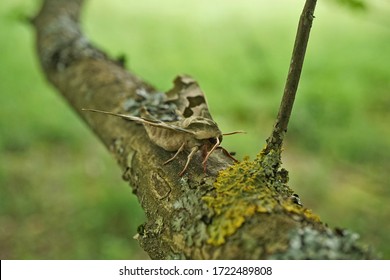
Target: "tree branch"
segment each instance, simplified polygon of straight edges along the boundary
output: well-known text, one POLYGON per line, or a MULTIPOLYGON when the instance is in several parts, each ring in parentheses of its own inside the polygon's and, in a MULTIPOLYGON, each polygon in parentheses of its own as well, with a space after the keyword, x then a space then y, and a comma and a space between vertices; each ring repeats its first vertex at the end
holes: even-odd
POLYGON ((81 32, 78 23, 79 15, 83 0, 46 0, 33 22, 37 33, 37 46, 39 58, 46 77, 61 93, 75 110, 86 122, 116 158, 123 172, 123 178, 129 181, 146 214, 147 221, 140 227, 136 238, 152 259, 182 258, 187 259, 256 259, 279 258, 367 258, 371 256, 365 249, 356 244, 355 235, 345 231, 328 229, 310 210, 303 207, 298 198, 287 185, 288 178, 285 170, 276 170, 272 167, 278 159, 271 151, 265 158, 260 155, 255 161, 247 161, 231 166, 231 160, 222 153, 213 152, 208 163, 208 174, 203 173, 200 155, 196 155, 184 177, 177 176, 186 161, 186 155, 180 155, 170 164, 162 165, 172 154, 151 143, 143 127, 132 122, 113 117, 85 112, 81 108, 93 108, 115 112, 123 112, 129 103, 141 105, 138 99, 140 95, 147 95, 158 100, 158 92, 151 86, 123 68, 122 63, 109 59, 105 53, 95 48, 81 32))
POLYGON ((307 0, 304 7, 300 18, 291 60, 288 75, 286 82, 283 96, 274 128, 271 135, 267 140, 267 145, 264 152, 267 155, 272 149, 281 152, 284 136, 287 131, 288 125, 294 102, 301 74, 312 24, 314 17, 314 12, 317 0, 307 0))

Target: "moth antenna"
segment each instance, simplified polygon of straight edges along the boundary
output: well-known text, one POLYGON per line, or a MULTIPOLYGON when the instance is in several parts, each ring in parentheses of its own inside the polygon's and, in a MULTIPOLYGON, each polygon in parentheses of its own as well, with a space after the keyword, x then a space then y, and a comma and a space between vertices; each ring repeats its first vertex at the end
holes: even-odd
POLYGON ((122 118, 128 120, 135 121, 135 122, 148 125, 165 129, 176 130, 174 131, 179 131, 193 135, 196 133, 192 131, 187 129, 182 128, 176 125, 171 124, 167 125, 167 124, 159 120, 155 120, 142 117, 138 117, 129 115, 121 114, 105 111, 93 109, 87 109, 83 108, 80 110, 84 111, 88 111, 98 113, 106 114, 122 118))
POLYGON ((142 119, 134 116, 132 116, 116 113, 101 110, 91 109, 90 109, 83 108, 80 110, 85 111, 86 111, 98 113, 110 115, 126 119, 134 121, 140 121, 138 122, 146 121, 142 119))
POLYGON ((82 108, 82 111, 88 111, 92 112, 105 114, 114 116, 119 117, 123 119, 134 121, 138 123, 147 124, 153 126, 161 127, 161 123, 163 123, 159 121, 149 120, 148 119, 134 116, 116 113, 100 110, 92 109, 88 109, 82 108))
POLYGON ((237 134, 242 134, 240 133, 246 134, 246 132, 244 131, 234 131, 232 132, 224 133, 221 135, 226 136, 237 134))

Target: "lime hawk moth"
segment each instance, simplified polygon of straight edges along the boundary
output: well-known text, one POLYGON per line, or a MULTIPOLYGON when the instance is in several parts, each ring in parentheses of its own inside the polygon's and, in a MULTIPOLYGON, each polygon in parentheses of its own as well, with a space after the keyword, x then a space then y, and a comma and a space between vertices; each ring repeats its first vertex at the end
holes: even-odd
POLYGON ((175 87, 164 95, 164 102, 173 104, 175 120, 163 121, 150 113, 148 106, 142 106, 138 116, 122 114, 92 109, 81 109, 83 110, 111 115, 142 124, 146 131, 149 138, 153 143, 167 151, 176 153, 171 158, 164 162, 164 165, 172 161, 183 151, 188 152, 187 160, 182 170, 179 174, 180 177, 185 173, 191 160, 197 151, 201 151, 203 158, 203 166, 205 173, 207 161, 212 153, 217 149, 221 149, 223 153, 233 160, 236 161, 227 150, 220 146, 223 135, 230 135, 238 133, 242 133, 242 131, 237 131, 229 133, 222 133, 217 124, 211 117, 204 94, 199 87, 196 81, 190 77, 185 75, 176 77, 174 83, 175 87))

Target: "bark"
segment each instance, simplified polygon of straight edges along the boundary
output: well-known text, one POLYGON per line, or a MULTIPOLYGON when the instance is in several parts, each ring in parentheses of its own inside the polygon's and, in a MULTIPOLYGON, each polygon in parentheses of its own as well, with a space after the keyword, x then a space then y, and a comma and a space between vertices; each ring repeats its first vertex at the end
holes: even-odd
POLYGON ((246 160, 234 166, 228 157, 216 151, 209 161, 207 174, 203 173, 200 154, 196 155, 184 177, 178 176, 186 160, 186 154, 181 154, 178 159, 167 165, 162 163, 173 155, 150 142, 143 127, 132 122, 113 117, 85 112, 81 108, 92 108, 123 113, 125 104, 136 101, 140 93, 156 94, 156 90, 150 85, 124 69, 122 63, 112 60, 103 52, 94 47, 82 33, 79 26, 79 15, 83 0, 46 0, 39 13, 33 20, 37 35, 37 49, 42 68, 47 78, 95 133, 116 158, 123 172, 123 179, 128 181, 146 213, 147 221, 139 227, 137 238, 140 244, 152 259, 243 259, 368 258, 372 256, 367 250, 356 243, 356 235, 348 231, 330 229, 313 213, 301 205, 299 199, 287 185, 288 175, 286 170, 273 168, 279 159, 273 151, 262 153, 253 161, 246 160))

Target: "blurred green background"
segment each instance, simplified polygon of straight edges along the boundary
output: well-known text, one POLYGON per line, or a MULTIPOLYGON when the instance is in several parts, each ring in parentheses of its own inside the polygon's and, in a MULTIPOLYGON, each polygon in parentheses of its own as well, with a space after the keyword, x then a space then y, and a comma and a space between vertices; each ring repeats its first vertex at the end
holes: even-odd
MULTIPOLYGON (((22 19, 37 12, 39 1, 2 0, 0 7, 0 259, 139 259, 148 258, 132 237, 144 219, 143 212, 129 186, 121 180, 121 172, 110 155, 60 96, 45 80, 38 64, 34 46, 34 30, 22 19)), ((290 172, 290 185, 300 196, 305 206, 312 209, 328 224, 356 231, 363 241, 377 249, 386 260, 390 258, 390 24, 390 3, 386 0, 367 1, 368 9, 351 9, 329 0, 318 1, 315 21, 283 155, 284 165, 290 172)), ((126 54, 131 70, 164 91, 170 88, 175 74, 188 73, 197 79, 206 93, 213 116, 223 131, 244 130, 249 134, 229 137, 223 141, 226 148, 237 152, 238 159, 248 155, 252 158, 259 152, 271 130, 283 90, 298 20, 304 1, 278 0, 208 1, 148 0, 142 1, 87 1, 83 16, 83 28, 91 40, 114 57, 126 54)))

